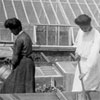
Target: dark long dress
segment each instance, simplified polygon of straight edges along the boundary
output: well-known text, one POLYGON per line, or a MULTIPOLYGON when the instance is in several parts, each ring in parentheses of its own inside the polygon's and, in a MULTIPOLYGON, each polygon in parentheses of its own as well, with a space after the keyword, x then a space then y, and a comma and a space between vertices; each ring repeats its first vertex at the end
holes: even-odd
POLYGON ((1 89, 0 93, 30 93, 35 92, 35 67, 34 62, 31 55, 32 55, 32 42, 28 34, 24 32, 22 32, 17 38, 14 44, 13 53, 12 61, 13 67, 13 72, 11 74, 5 81, 2 88, 1 89))

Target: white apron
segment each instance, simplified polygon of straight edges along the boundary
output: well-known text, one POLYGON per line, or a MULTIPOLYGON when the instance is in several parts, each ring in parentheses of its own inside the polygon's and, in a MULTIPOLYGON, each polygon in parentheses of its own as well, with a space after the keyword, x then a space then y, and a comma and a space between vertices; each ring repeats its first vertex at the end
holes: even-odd
MULTIPOLYGON (((100 48, 100 34, 96 29, 92 29, 92 30, 88 35, 85 33, 80 29, 78 33, 78 35, 76 39, 76 53, 77 53, 81 56, 81 60, 80 63, 82 73, 86 74, 85 75, 83 79, 85 90, 96 90, 98 88, 100 81, 100 52, 99 54, 100 48)), ((73 82, 72 92, 81 91, 82 91, 82 87, 81 82, 79 78, 80 73, 79 72, 78 65, 77 65, 75 73, 75 76, 73 82)))

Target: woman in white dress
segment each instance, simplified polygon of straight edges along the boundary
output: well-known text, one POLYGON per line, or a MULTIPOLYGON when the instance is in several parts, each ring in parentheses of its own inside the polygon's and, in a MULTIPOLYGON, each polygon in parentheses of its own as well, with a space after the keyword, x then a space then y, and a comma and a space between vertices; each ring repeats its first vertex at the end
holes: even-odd
POLYGON ((80 58, 80 64, 82 73, 80 74, 78 66, 76 68, 75 75, 73 83, 72 92, 81 92, 82 90, 81 78, 82 80, 83 78, 84 86, 86 91, 94 91, 98 89, 100 81, 100 52, 99 54, 100 48, 100 35, 99 31, 91 26, 91 18, 85 14, 83 14, 79 16, 75 19, 75 22, 79 27, 80 28, 78 32, 78 35, 77 35, 75 43, 76 47, 76 54, 77 58, 80 58))

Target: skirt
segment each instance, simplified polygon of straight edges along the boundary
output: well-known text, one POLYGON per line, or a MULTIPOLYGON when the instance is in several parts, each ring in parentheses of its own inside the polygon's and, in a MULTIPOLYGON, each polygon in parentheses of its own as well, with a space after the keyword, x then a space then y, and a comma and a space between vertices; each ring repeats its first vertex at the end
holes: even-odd
POLYGON ((0 93, 31 93, 35 92, 35 68, 34 61, 32 59, 25 57, 23 57, 20 61, 20 62, 17 66, 12 72, 9 77, 5 80, 2 87, 1 88, 0 93))

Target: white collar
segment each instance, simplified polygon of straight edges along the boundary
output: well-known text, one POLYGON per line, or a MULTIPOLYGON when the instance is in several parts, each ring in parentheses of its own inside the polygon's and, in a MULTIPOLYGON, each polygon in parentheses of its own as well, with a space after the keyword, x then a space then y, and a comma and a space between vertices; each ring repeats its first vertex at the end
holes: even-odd
POLYGON ((18 35, 15 36, 15 41, 19 35, 20 36, 23 32, 24 31, 20 31, 18 35))
POLYGON ((23 33, 23 31, 20 31, 18 35, 17 36, 17 37, 23 33))

